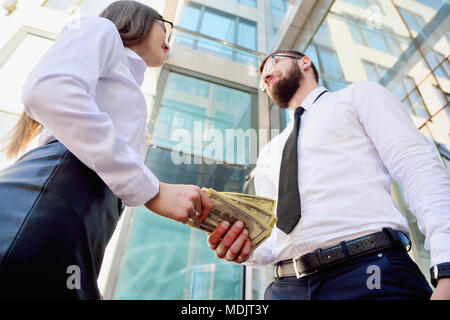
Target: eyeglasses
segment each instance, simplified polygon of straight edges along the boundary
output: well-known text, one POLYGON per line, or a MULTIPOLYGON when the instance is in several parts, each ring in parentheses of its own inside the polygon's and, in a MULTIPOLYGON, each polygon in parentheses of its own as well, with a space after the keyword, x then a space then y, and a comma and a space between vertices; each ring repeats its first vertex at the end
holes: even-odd
POLYGON ((163 22, 163 29, 165 33, 166 37, 166 40, 169 44, 171 36, 173 28, 173 23, 161 17, 155 18, 163 22))
POLYGON ((267 88, 268 84, 265 82, 264 77, 267 74, 272 73, 277 62, 274 57, 285 57, 295 59, 301 59, 304 57, 288 55, 280 54, 272 54, 267 60, 262 71, 261 75, 260 86, 260 90, 264 92, 267 88))

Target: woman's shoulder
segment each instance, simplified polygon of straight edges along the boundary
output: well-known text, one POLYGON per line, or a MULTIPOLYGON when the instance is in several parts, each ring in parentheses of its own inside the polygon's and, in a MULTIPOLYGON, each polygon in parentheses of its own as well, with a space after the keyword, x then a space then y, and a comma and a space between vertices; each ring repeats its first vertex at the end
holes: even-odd
POLYGON ((61 33, 62 34, 75 31, 77 33, 81 34, 85 34, 90 37, 95 37, 96 35, 103 38, 106 37, 121 39, 119 33, 116 27, 113 22, 105 18, 96 16, 86 16, 74 20, 68 23, 63 29, 61 33))

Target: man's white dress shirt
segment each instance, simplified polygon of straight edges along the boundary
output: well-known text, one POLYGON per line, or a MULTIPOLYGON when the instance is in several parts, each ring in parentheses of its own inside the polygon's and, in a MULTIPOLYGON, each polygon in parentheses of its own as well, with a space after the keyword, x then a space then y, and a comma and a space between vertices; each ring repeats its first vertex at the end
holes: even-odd
POLYGON ((98 174, 109 188, 128 206, 141 206, 158 193, 159 181, 145 165, 142 160, 145 147, 145 140, 147 109, 146 100, 140 89, 146 68, 146 62, 130 49, 124 47, 117 29, 111 21, 98 17, 86 17, 81 19, 79 28, 69 25, 64 28, 57 40, 36 66, 28 78, 23 89, 23 98, 25 110, 29 116, 43 125, 45 129, 39 138, 39 145, 45 144, 50 136, 54 136, 83 163, 98 174))
MULTIPOLYGON (((433 150, 415 126, 406 110, 393 94, 379 84, 361 80, 339 91, 325 93, 313 104, 314 99, 326 88, 320 87, 312 91, 300 105, 306 109, 302 116, 298 142, 298 179, 301 202, 301 219, 289 235, 274 227, 270 237, 252 253, 250 258, 245 264, 254 268, 301 256, 320 248, 326 248, 348 240, 379 231, 384 227, 391 227, 409 234, 408 223, 391 198, 391 176, 402 185, 406 200, 417 219, 420 230, 426 236, 425 247, 431 249, 431 264, 450 262, 450 175, 433 150)), ((256 194, 274 199, 278 199, 278 182, 283 147, 293 127, 293 120, 280 134, 263 147, 258 159, 255 176, 256 194)), ((291 120, 294 111, 289 111, 291 120)))

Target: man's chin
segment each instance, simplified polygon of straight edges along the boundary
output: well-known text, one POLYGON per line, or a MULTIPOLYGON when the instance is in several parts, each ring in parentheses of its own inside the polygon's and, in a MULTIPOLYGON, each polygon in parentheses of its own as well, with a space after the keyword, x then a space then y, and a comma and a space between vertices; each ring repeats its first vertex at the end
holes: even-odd
POLYGON ((270 93, 268 93, 268 94, 270 98, 279 108, 284 109, 290 108, 288 102, 281 101, 275 96, 274 96, 270 93))

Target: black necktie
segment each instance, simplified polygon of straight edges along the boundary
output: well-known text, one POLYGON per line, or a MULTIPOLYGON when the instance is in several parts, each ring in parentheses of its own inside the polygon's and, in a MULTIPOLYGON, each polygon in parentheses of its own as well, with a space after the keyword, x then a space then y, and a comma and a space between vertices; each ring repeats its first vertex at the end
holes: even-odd
POLYGON ((278 194, 277 215, 277 227, 287 234, 289 234, 301 217, 301 212, 300 199, 298 185, 298 164, 297 149, 298 135, 300 124, 300 119, 305 109, 301 106, 296 109, 294 117, 294 127, 284 146, 280 170, 278 194))
MULTIPOLYGON (((301 106, 296 109, 294 117, 294 127, 284 146, 280 170, 278 194, 277 215, 277 227, 288 235, 296 225, 301 217, 301 207, 298 183, 298 159, 297 152, 298 136, 301 117, 305 109, 301 106)), ((316 101, 326 92, 326 90, 317 96, 313 103, 316 101)))

